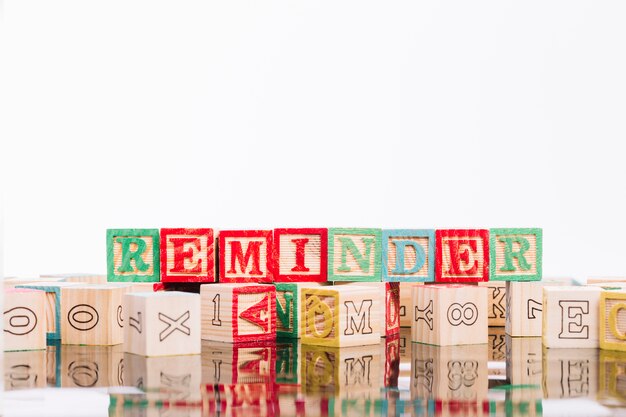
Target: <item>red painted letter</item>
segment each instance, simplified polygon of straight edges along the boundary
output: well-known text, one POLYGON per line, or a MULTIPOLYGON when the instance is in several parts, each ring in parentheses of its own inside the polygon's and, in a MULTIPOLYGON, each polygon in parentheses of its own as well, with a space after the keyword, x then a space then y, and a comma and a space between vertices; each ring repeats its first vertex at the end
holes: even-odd
POLYGON ((292 241, 296 246, 296 256, 295 258, 296 266, 291 269, 291 271, 296 272, 308 272, 311 270, 305 266, 305 247, 306 243, 310 240, 306 238, 300 239, 292 239, 292 241))
POLYGON ((450 275, 475 275, 478 269, 478 263, 476 259, 474 259, 473 265, 469 267, 470 261, 470 249, 475 254, 477 250, 477 244, 476 240, 464 239, 451 239, 446 242, 449 246, 450 260, 450 268, 447 273, 450 275), (461 260, 464 264, 465 268, 461 268, 461 260))
POLYGON ((236 274, 236 261, 238 261, 241 267, 241 272, 245 273, 250 258, 252 257, 252 268, 249 273, 251 275, 263 275, 260 269, 260 246, 264 243, 260 241, 252 241, 248 243, 248 247, 244 258, 241 242, 239 241, 230 241, 229 243, 231 247, 231 267, 227 272, 230 274, 236 274))
POLYGON ((189 237, 175 238, 173 237, 168 240, 173 244, 174 250, 174 265, 170 272, 179 273, 198 273, 202 271, 202 259, 198 259, 197 264, 188 270, 184 265, 185 259, 193 260, 194 252, 198 252, 201 251, 201 244, 199 238, 189 237), (194 244, 186 250, 184 250, 184 245, 188 243, 194 244))

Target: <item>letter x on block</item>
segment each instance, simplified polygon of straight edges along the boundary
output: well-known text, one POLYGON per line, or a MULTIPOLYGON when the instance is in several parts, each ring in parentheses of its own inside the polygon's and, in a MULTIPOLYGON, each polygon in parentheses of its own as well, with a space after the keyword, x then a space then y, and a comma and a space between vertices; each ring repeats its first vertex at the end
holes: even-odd
POLYGON ((225 283, 242 283, 246 282, 259 283, 273 283, 273 239, 271 230, 234 230, 230 231, 219 231, 219 281, 225 283))
POLYGON ((197 229, 175 228, 162 228, 160 234, 161 240, 160 244, 161 258, 161 282, 200 282, 204 283, 215 282, 215 245, 213 229, 207 228, 197 229))
POLYGON ((489 280, 489 231, 484 229, 477 230, 436 230, 436 249, 435 282, 461 283, 474 282, 483 282, 489 280))

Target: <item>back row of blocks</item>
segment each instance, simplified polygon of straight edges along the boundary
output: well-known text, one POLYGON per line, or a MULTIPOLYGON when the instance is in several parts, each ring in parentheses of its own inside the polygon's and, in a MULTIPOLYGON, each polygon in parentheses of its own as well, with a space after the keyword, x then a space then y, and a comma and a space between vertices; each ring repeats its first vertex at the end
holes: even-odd
POLYGON ((216 232, 212 229, 108 229, 107 234, 107 264, 109 281, 216 282, 247 282, 260 283, 283 282, 369 281, 408 282, 444 282, 525 281, 540 280, 542 275, 542 230, 537 228, 507 229, 434 230, 430 229, 390 230, 355 228, 305 228, 262 230, 232 230, 216 232))

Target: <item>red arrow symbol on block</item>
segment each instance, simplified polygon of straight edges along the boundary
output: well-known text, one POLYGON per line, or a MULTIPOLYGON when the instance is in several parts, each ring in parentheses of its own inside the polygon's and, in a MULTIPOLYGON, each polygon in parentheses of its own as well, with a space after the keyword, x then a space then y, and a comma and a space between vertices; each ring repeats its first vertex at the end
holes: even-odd
POLYGON ((260 327, 265 331, 263 332, 268 332, 269 324, 269 316, 268 305, 269 303, 268 294, 266 294, 265 297, 255 304, 240 313, 239 317, 260 327))

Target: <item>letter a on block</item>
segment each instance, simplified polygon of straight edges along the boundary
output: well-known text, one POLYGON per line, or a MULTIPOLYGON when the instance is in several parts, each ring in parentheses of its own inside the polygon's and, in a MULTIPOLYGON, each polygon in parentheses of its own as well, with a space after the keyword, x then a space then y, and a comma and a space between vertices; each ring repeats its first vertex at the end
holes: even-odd
POLYGON ((160 280, 159 243, 159 229, 107 229, 107 281, 120 282, 134 281, 139 282, 156 282, 160 280))
POLYGON ((436 253, 435 282, 483 282, 489 280, 489 230, 436 230, 436 253))
POLYGON ((331 229, 329 231, 329 254, 328 258, 329 272, 328 281, 381 281, 381 251, 382 233, 380 229, 331 229))
POLYGON ((536 228, 524 228, 520 229, 510 228, 502 229, 490 229, 490 280, 495 281, 537 281, 542 279, 542 229, 536 228))
POLYGON ((266 340, 270 335, 275 339, 276 331, 276 293, 273 286, 242 286, 233 290, 233 314, 237 314, 233 319, 233 342, 266 340))
POLYGON ((273 282, 273 244, 272 231, 220 231, 219 236, 220 272, 219 282, 251 282, 258 283, 273 282))
POLYGON ((161 282, 215 282, 215 245, 213 229, 206 228, 202 229, 165 228, 160 231, 161 243, 161 282))

